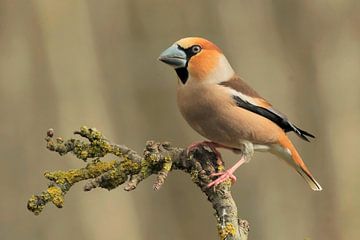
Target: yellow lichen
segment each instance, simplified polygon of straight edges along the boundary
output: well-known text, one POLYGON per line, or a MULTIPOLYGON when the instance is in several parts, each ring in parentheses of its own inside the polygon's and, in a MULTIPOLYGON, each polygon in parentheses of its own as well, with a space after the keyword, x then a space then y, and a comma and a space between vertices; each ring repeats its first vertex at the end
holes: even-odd
POLYGON ((150 161, 155 162, 157 161, 157 158, 155 154, 150 154, 149 159, 150 161))
POLYGON ((92 130, 91 133, 91 137, 94 139, 100 139, 102 136, 102 134, 95 128, 90 129, 92 130))
POLYGON ((93 162, 88 164, 85 169, 75 169, 67 171, 61 171, 47 172, 44 174, 46 178, 56 183, 61 185, 68 184, 72 185, 74 183, 84 179, 93 178, 99 176, 99 175, 108 171, 115 168, 116 161, 114 160, 112 161, 107 162, 95 161, 93 162))
POLYGON ((81 132, 87 132, 88 131, 88 127, 86 126, 82 126, 80 129, 81 132))
POLYGON ((120 171, 123 172, 136 172, 139 168, 140 167, 138 163, 132 161, 126 158, 125 157, 123 162, 121 162, 120 167, 120 171))
POLYGON ((196 183, 199 181, 198 172, 199 171, 194 170, 190 172, 191 180, 196 183))
POLYGON ((100 175, 100 174, 110 170, 113 168, 114 168, 116 161, 114 160, 107 162, 101 162, 91 163, 86 166, 87 171, 88 169, 88 174, 92 177, 100 175))
POLYGON ((164 159, 165 161, 163 165, 163 169, 168 172, 171 170, 172 164, 171 158, 170 156, 166 156, 164 159))
POLYGON ((27 207, 30 211, 32 211, 35 215, 39 215, 44 208, 46 206, 43 204, 39 204, 38 201, 39 198, 37 196, 33 195, 32 195, 28 202, 27 207))
POLYGON ((219 165, 217 169, 218 169, 218 173, 219 172, 225 171, 225 169, 223 165, 219 165))
POLYGON ((234 236, 235 236, 235 228, 231 223, 227 223, 225 227, 221 226, 223 225, 218 224, 218 232, 221 240, 225 240, 229 235, 234 236))
POLYGON ((82 151, 81 151, 80 155, 81 159, 86 159, 88 156, 88 152, 84 150, 82 151))
POLYGON ((116 156, 124 158, 127 158, 127 156, 124 156, 121 151, 117 148, 116 147, 112 147, 109 151, 111 153, 115 155, 116 156))
POLYGON ((145 159, 143 161, 142 159, 141 166, 141 172, 144 178, 145 177, 146 177, 150 175, 151 173, 150 166, 149 162, 145 159))
POLYGON ((51 198, 54 205, 60 208, 63 207, 64 201, 63 194, 60 188, 55 186, 52 186, 47 189, 47 192, 51 198))

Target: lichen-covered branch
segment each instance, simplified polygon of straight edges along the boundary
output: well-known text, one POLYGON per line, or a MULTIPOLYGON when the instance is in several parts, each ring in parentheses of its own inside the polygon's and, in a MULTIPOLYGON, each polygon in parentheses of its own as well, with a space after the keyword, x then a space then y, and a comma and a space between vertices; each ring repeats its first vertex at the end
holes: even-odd
POLYGON ((207 184, 211 182, 210 174, 223 170, 224 166, 217 161, 215 154, 208 149, 199 148, 189 154, 184 149, 172 146, 168 143, 159 143, 152 141, 148 141, 143 154, 139 154, 125 146, 112 143, 104 137, 102 133, 93 128, 82 127, 79 131, 73 132, 86 140, 72 138, 66 141, 61 138, 54 138, 54 130, 49 129, 46 138, 47 148, 62 155, 71 153, 86 163, 85 167, 66 171, 59 171, 47 172, 43 175, 50 181, 48 188, 39 195, 34 195, 29 199, 27 207, 36 215, 40 214, 47 203, 51 202, 59 208, 63 207, 65 195, 75 183, 86 180, 84 190, 89 191, 95 188, 99 187, 111 190, 123 184, 126 191, 134 190, 140 182, 152 175, 157 175, 153 188, 157 191, 163 185, 170 171, 179 170, 189 173, 193 182, 197 184, 206 195, 216 212, 217 228, 221 240, 243 240, 247 239, 249 228, 247 221, 238 219, 236 205, 231 195, 231 182, 225 182, 215 187, 208 188, 207 184), (117 159, 110 161, 101 161, 101 158, 108 154, 112 154, 117 159))

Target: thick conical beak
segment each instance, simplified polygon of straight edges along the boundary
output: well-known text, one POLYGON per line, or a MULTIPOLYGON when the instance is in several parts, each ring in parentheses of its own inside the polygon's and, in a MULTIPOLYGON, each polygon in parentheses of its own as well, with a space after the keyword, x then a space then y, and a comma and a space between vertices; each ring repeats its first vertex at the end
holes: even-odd
POLYGON ((186 67, 187 57, 184 51, 179 48, 177 44, 174 44, 163 52, 161 54, 158 59, 163 62, 175 68, 181 68, 186 67))

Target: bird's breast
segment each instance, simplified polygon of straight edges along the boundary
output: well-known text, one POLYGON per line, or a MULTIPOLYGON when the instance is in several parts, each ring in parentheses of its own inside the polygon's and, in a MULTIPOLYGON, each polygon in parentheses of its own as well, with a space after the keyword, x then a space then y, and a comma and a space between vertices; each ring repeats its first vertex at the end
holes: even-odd
POLYGON ((197 86, 179 86, 177 93, 177 101, 180 112, 191 127, 204 137, 216 142, 223 143, 223 144, 233 142, 234 140, 239 138, 239 136, 235 136, 234 131, 230 130, 234 127, 231 122, 227 119, 229 110, 233 105, 231 98, 225 94, 221 94, 222 88, 212 85, 200 84, 197 86))
POLYGON ((177 90, 177 101, 180 112, 191 127, 204 137, 216 142, 229 146, 238 147, 242 140, 248 140, 254 143, 271 143, 276 141, 280 129, 270 121, 263 117, 236 106, 233 101, 232 96, 227 93, 226 88, 215 84, 204 84, 192 85, 180 85, 177 90))

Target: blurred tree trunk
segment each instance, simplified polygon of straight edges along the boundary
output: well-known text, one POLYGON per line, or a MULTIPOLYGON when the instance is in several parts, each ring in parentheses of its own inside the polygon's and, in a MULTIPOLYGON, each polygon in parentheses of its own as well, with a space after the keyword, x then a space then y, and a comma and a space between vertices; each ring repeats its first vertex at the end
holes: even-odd
MULTIPOLYGON (((126 97, 126 103, 119 104, 109 113, 119 137, 132 141, 129 145, 141 147, 142 140, 151 137, 158 139, 168 135, 174 131, 174 126, 184 125, 184 120, 178 115, 172 115, 172 111, 165 110, 176 108, 175 95, 177 79, 173 72, 171 79, 160 79, 154 70, 160 65, 156 60, 161 51, 168 45, 180 38, 189 35, 189 32, 195 32, 196 26, 205 26, 203 32, 213 32, 213 25, 218 17, 216 11, 218 2, 212 1, 201 1, 191 3, 191 8, 181 2, 165 4, 161 1, 139 2, 129 0, 120 2, 115 1, 101 7, 102 11, 99 11, 99 2, 90 0, 89 5, 95 39, 103 81, 109 95, 106 99, 110 107, 126 97), (122 135, 119 122, 130 123, 129 127, 139 129, 136 138, 122 135), (156 20, 160 23, 156 26, 149 26, 149 19, 156 20), (199 9, 198 15, 190 15, 188 10, 192 10, 199 9), (116 42, 117 49, 108 48, 110 42, 116 42), (115 22, 122 27, 115 29, 111 28, 115 22), (176 19, 168 8, 177 13, 176 19), (115 83, 120 86, 120 90, 113 87, 115 83), (155 36, 159 41, 150 40, 155 36), (150 60, 143 56, 153 56, 150 60), (117 11, 122 8, 121 14, 117 11), (163 118, 163 123, 158 121, 163 118), (109 71, 113 75, 107 75, 109 71)), ((174 184, 169 181, 168 191, 163 190, 155 195, 153 195, 151 188, 147 187, 137 194, 140 196, 133 200, 137 202, 139 214, 143 216, 139 221, 142 231, 143 237, 157 235, 159 230, 147 222, 162 222, 162 229, 166 229, 176 239, 189 239, 206 238, 209 233, 202 231, 193 232, 187 230, 196 222, 201 222, 201 227, 215 223, 212 218, 197 214, 191 211, 179 211, 179 206, 194 206, 194 201, 203 204, 200 193, 195 198, 192 191, 187 190, 193 187, 190 181, 182 185, 174 184), (150 203, 146 206, 142 204, 145 197, 150 203), (153 211, 163 213, 160 215, 151 215, 153 211), (189 218, 194 220, 188 222, 189 218)), ((173 141, 191 143, 185 136, 175 131, 173 141)), ((203 214, 211 215, 210 205, 204 207, 203 214)), ((216 36, 217 31, 211 33, 216 36)), ((217 232, 213 230, 213 236, 217 232)), ((166 233, 164 239, 168 238, 166 233)))
POLYGON ((311 201, 312 202, 314 215, 310 221, 314 239, 340 239, 336 198, 337 189, 336 178, 336 172, 334 168, 333 157, 329 154, 330 150, 325 149, 329 144, 324 123, 330 118, 324 106, 322 93, 319 89, 319 82, 317 76, 317 66, 314 57, 316 41, 321 37, 323 25, 320 18, 316 18, 321 14, 316 14, 316 8, 309 6, 307 2, 294 2, 274 1, 274 11, 278 26, 278 30, 282 39, 287 61, 293 70, 292 87, 291 91, 296 101, 296 111, 304 126, 315 126, 317 138, 315 141, 317 146, 314 150, 303 155, 304 160, 309 159, 308 164, 316 177, 323 186, 325 190, 319 193, 315 193, 311 201), (317 195, 322 194, 321 198, 317 195))
MULTIPOLYGON (((78 238, 83 235, 81 226, 78 222, 79 218, 77 213, 70 220, 60 216, 49 216, 34 222, 40 223, 28 229, 29 221, 24 216, 23 201, 26 197, 28 190, 36 184, 42 185, 42 181, 35 182, 31 180, 34 172, 38 172, 42 167, 47 166, 47 159, 38 148, 43 142, 43 132, 49 125, 57 126, 59 117, 57 93, 51 77, 42 29, 36 9, 30 1, 0 1, 0 8, 0 95, 0 102, 1 122, 0 135, 3 140, 0 146, 1 158, 6 160, 1 168, 0 180, 4 183, 1 187, 2 197, 1 206, 0 239, 22 239, 35 236, 47 238, 51 235, 58 235, 68 239, 74 236, 65 230, 72 227, 78 227, 77 232, 78 238), (61 226, 49 225, 45 223, 54 221, 55 217, 61 226), (10 228, 6 228, 6 224, 18 227, 10 228)), ((78 209, 69 207, 75 214, 78 209)))
MULTIPOLYGON (((86 1, 74 1, 69 4, 65 1, 36 1, 36 8, 39 15, 40 25, 43 31, 42 35, 45 40, 44 46, 48 55, 48 61, 51 70, 50 74, 57 91, 59 106, 57 112, 61 118, 59 130, 74 129, 81 125, 96 126, 102 126, 107 133, 116 135, 114 128, 109 119, 109 114, 112 110, 103 99, 107 94, 104 82, 99 70, 97 55, 95 49, 90 19, 86 1)), ((116 192, 122 198, 113 197, 109 198, 108 194, 99 192, 96 198, 96 202, 108 202, 99 208, 93 208, 94 200, 89 196, 82 196, 77 199, 81 202, 77 207, 78 217, 73 219, 86 228, 84 239, 98 239, 102 238, 117 239, 117 235, 103 229, 116 229, 119 215, 123 214, 127 216, 127 220, 122 222, 122 235, 133 236, 127 239, 139 239, 137 220, 137 214, 134 210, 133 202, 131 196, 116 192), (117 204, 126 208, 116 208, 117 204), (107 221, 100 220, 105 218, 107 221)), ((69 161, 72 166, 78 166, 77 162, 69 161)), ((71 238, 77 238, 75 233, 71 238)))

